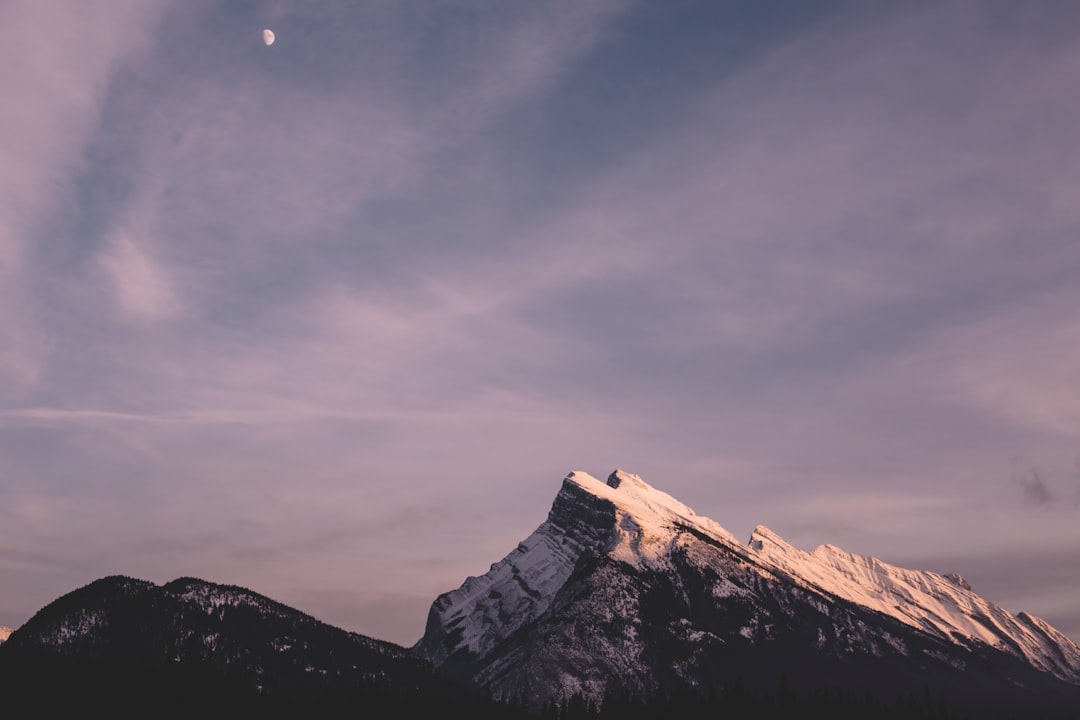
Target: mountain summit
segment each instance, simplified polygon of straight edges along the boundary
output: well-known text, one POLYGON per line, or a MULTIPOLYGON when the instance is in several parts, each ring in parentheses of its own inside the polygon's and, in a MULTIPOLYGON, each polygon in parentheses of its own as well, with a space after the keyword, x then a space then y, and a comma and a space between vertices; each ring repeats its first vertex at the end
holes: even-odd
POLYGON ((474 682, 501 698, 522 698, 534 704, 580 696, 597 702, 611 694, 643 696, 689 686, 703 690, 738 681, 765 687, 781 679, 796 688, 854 690, 886 696, 932 689, 968 706, 1067 707, 1080 700, 1080 647, 1044 621, 1021 612, 1016 616, 978 596, 960 576, 908 570, 826 545, 805 553, 761 525, 744 545, 721 526, 632 474, 617 469, 604 483, 582 471, 567 475, 545 522, 483 576, 470 578, 432 603, 424 636, 413 649, 451 675, 474 682))

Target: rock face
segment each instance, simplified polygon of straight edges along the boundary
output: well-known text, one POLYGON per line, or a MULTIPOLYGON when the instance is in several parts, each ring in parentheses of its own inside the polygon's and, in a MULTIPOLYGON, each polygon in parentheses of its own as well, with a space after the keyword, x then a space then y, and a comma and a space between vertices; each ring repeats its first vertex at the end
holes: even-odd
POLYGON ((578 471, 567 476, 545 523, 488 572, 437 598, 430 611, 425 634, 413 649, 452 676, 472 681, 501 698, 520 698, 535 706, 580 695, 599 702, 607 693, 639 696, 689 686, 703 690, 737 681, 773 687, 780 678, 795 688, 866 690, 892 700, 899 694, 932 690, 968 707, 1075 707, 1080 700, 1080 647, 1043 621, 1025 614, 1013 615, 978 596, 960 576, 908 570, 826 545, 808 553, 795 548, 763 526, 743 545, 725 529, 633 475, 616 470, 605 483, 578 471))
POLYGON ((14 630, 11 628, 4 626, 0 626, 0 643, 2 643, 8 639, 14 630))

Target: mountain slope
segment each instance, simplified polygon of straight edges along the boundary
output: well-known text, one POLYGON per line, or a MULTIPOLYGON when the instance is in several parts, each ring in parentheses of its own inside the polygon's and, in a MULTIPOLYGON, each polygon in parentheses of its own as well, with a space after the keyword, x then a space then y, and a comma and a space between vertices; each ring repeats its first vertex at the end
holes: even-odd
POLYGON ((435 674, 430 665, 404 648, 336 628, 249 590, 184 577, 161 586, 137 579, 115 576, 98 580, 47 605, 0 646, 0 690, 8 708, 17 707, 36 716, 60 716, 75 702, 80 710, 97 708, 116 716, 145 717, 146 705, 166 704, 154 711, 187 718, 193 711, 202 716, 316 716, 361 705, 425 716, 414 699, 430 702, 465 699, 457 687, 435 674))
POLYGON ((33 648, 70 656, 122 657, 152 664, 201 660, 224 666, 241 667, 255 684, 298 669, 305 673, 323 676, 355 671, 358 677, 385 677, 388 682, 417 682, 425 672, 424 665, 403 648, 329 626, 303 613, 245 589, 185 577, 161 586, 131 578, 113 575, 64 596, 42 609, 11 638, 6 653, 25 652, 33 648))
POLYGON ((1044 622, 1025 614, 1015 616, 977 596, 960 577, 902 569, 825 545, 808 554, 792 547, 765 527, 757 528, 746 546, 717 524, 630 474, 616 470, 605 484, 579 471, 566 478, 546 521, 492 570, 439 597, 431 608, 425 634, 414 649, 451 675, 472 681, 501 697, 523 697, 535 704, 581 694, 598 701, 607 693, 648 694, 687 685, 703 688, 742 678, 768 685, 782 675, 797 686, 868 690, 887 696, 932 687, 965 705, 1040 702, 1056 708, 1080 700, 1080 647, 1044 622))

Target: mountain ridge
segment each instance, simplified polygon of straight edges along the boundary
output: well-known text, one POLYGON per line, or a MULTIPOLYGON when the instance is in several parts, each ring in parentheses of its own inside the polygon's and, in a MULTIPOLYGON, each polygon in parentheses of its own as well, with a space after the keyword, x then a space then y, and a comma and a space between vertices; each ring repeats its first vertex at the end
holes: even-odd
POLYGON ((700 697, 746 686, 751 692, 845 693, 890 702, 914 694, 941 697, 977 717, 1006 710, 1023 717, 1038 712, 1075 718, 1080 704, 1080 647, 1043 620, 1022 612, 1014 615, 977 595, 961 575, 907 569, 828 545, 802 551, 760 524, 744 545, 722 526, 627 471, 616 470, 604 482, 578 470, 565 477, 544 522, 482 576, 471 577, 433 602, 423 637, 410 649, 337 628, 246 588, 183 577, 161 585, 127 576, 104 577, 47 604, 0 645, 0 677, 31 710, 58 676, 92 694, 105 707, 128 688, 140 688, 128 702, 135 717, 157 694, 202 688, 175 712, 223 695, 244 712, 262 714, 276 706, 285 717, 315 709, 357 707, 379 697, 386 707, 439 715, 441 702, 477 712, 473 688, 514 705, 493 712, 540 711, 582 700, 596 707, 612 698, 646 700, 690 691, 700 697))
POLYGON ((161 585, 122 575, 102 577, 47 604, 17 630, 4 645, 5 657, 27 652, 87 659, 114 658, 126 662, 135 658, 154 666, 193 661, 242 668, 253 688, 284 675, 299 673, 314 676, 353 675, 370 679, 383 672, 384 663, 400 663, 403 677, 424 675, 425 663, 403 647, 338 628, 246 588, 183 577, 161 585), (376 668, 365 675, 364 665, 376 668))
POLYGON ((820 673, 808 665, 827 655, 838 671, 866 675, 865 683, 878 683, 865 668, 854 668, 852 658, 870 658, 884 670, 915 680, 931 665, 957 693, 976 695, 978 690, 960 675, 972 667, 1008 683, 1047 686, 1068 697, 1080 684, 1080 647, 1044 621, 1024 613, 1014 615, 978 596, 959 575, 904 569, 827 544, 805 553, 764 526, 758 526, 745 545, 719 524, 630 473, 616 469, 604 483, 578 470, 566 476, 545 522, 486 573, 440 596, 432 605, 424 636, 413 648, 449 674, 473 681, 501 698, 533 693, 558 700, 580 693, 597 701, 610 691, 647 694, 682 682, 701 686, 738 673, 738 646, 765 666, 802 656, 802 667, 791 661, 792 672, 810 682, 820 673), (654 667, 666 653, 676 667, 654 667), (593 647, 595 667, 580 649, 593 647))

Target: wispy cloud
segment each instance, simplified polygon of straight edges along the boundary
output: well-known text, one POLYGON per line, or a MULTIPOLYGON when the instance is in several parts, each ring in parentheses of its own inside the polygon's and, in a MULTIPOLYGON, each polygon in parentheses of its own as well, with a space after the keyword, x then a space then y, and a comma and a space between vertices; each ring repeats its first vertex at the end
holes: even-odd
POLYGON ((160 320, 174 314, 179 310, 179 304, 162 269, 146 252, 127 230, 120 230, 113 234, 101 263, 112 278, 118 303, 127 313, 139 319, 160 320))
MULTIPOLYGON (((0 533, 32 532, 31 510, 52 498, 113 498, 119 509, 95 508, 126 540, 153 531, 172 559, 229 573, 244 565, 212 550, 223 543, 315 578, 310 526, 417 505, 416 494, 489 525, 495 538, 461 540, 462 556, 489 550, 542 515, 551 487, 569 468, 656 470, 711 505, 718 520, 803 528, 841 527, 859 547, 942 542, 947 518, 977 534, 994 507, 1017 537, 1034 534, 1032 516, 1058 541, 1076 532, 1059 514, 1017 506, 1015 495, 1063 499, 1079 423, 1071 362, 1080 352, 1074 308, 1080 303, 1077 254, 1080 102, 1070 90, 1080 65, 1070 21, 992 6, 852 7, 762 26, 706 25, 710 32, 656 36, 651 14, 678 25, 661 5, 622 3, 149 4, 116 2, 96 5, 7 3, 0 25, 0 82, 6 95, 26 100, 0 118, 0 322, 0 473, 25 499, 25 516, 0 508, 0 533), (1002 483, 1002 465, 1011 455, 1038 458, 1041 473, 1002 483), (257 31, 271 25, 279 34, 274 47, 262 46, 257 31), (275 532, 295 545, 274 556, 275 532), (889 519, 848 523, 843 514, 889 519)), ((336 577, 377 567, 345 536, 321 544, 336 577)), ((34 537, 57 559, 79 539, 61 529, 34 537)), ((441 566, 425 582, 452 585, 473 557, 441 566)), ((704 4, 682 6, 688 17, 716 21, 704 4)))
POLYGON ((71 174, 81 165, 83 148, 96 131, 105 95, 117 66, 148 49, 163 3, 118 0, 96 4, 93 9, 80 2, 6 2, 0 13, 0 85, 7 97, 19 99, 0 116, 0 154, 5 158, 0 168, 0 321, 5 327, 5 340, 0 349, 0 379, 5 379, 3 397, 20 397, 43 380, 44 355, 50 350, 49 333, 41 331, 45 318, 35 296, 41 285, 36 279, 35 237, 46 230, 46 219, 70 187, 71 174))
POLYGON ((1044 481, 1038 467, 1028 461, 1018 458, 1014 458, 1010 461, 1011 465, 1010 483, 1018 486, 1027 500, 1038 505, 1045 505, 1055 502, 1056 498, 1044 481))

